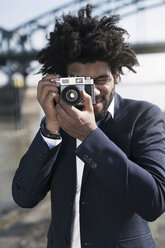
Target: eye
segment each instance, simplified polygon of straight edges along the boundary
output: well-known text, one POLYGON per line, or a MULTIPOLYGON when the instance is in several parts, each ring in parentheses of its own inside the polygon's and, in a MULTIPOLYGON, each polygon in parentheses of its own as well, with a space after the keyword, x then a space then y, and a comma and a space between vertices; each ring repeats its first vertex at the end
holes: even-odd
POLYGON ((108 77, 106 78, 99 78, 94 80, 94 83, 97 85, 103 85, 107 84, 110 80, 110 78, 108 77))

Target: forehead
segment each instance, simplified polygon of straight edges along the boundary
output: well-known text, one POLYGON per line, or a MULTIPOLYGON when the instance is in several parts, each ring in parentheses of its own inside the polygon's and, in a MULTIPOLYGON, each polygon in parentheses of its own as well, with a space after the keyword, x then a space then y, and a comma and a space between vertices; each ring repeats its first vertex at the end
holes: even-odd
POLYGON ((83 76, 90 76, 91 78, 95 78, 101 75, 110 74, 111 74, 111 71, 109 66, 108 63, 100 61, 97 61, 93 63, 87 63, 85 64, 77 62, 71 63, 67 68, 67 73, 68 75, 83 76))

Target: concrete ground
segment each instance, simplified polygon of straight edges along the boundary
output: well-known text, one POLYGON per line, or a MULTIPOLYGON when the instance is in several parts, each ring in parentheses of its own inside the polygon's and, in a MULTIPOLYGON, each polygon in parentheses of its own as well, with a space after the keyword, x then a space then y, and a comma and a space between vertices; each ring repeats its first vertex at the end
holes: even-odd
POLYGON ((45 200, 33 209, 29 210, 23 210, 19 208, 16 209, 3 216, 0 221, 0 248, 46 248, 47 236, 46 236, 49 224, 50 216, 50 205, 48 200, 45 200))

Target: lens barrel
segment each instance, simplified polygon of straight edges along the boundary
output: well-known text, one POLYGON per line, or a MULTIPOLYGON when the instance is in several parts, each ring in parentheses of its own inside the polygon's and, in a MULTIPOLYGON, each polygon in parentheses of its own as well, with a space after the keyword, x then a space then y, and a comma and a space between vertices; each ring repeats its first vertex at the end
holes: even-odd
POLYGON ((68 104, 73 105, 77 105, 80 101, 81 103, 82 98, 81 100, 81 93, 78 87, 77 87, 73 85, 69 86, 68 86, 63 89, 62 92, 61 96, 64 101, 68 104))

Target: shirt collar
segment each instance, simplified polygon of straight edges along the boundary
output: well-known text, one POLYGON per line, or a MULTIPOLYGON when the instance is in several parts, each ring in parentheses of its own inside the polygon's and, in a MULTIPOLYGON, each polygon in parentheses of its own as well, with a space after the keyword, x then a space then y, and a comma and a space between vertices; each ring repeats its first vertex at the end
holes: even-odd
POLYGON ((116 97, 113 97, 112 102, 111 102, 109 107, 108 110, 110 113, 112 117, 113 120, 114 118, 114 98, 116 97))
MULTIPOLYGON (((114 118, 114 96, 113 98, 108 109, 108 113, 109 111, 112 117, 113 120, 114 118)), ((98 127, 101 121, 100 119, 97 123, 97 125, 98 127)))

